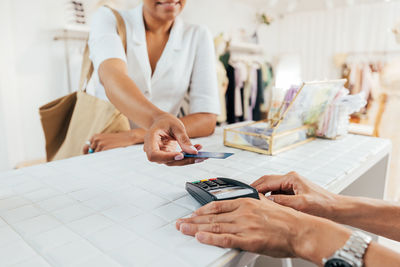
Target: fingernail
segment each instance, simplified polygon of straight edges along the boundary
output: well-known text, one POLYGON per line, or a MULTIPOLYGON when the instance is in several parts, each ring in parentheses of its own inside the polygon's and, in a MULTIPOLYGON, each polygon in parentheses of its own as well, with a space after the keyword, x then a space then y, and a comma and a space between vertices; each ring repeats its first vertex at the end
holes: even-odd
POLYGON ((195 146, 191 146, 190 148, 197 151, 197 148, 195 146))
POLYGON ((266 198, 272 201, 274 201, 274 196, 269 196, 266 198))
POLYGON ((189 227, 190 229, 189 225, 184 223, 185 224, 181 224, 180 229, 181 232, 188 232, 190 230, 189 227))
POLYGON ((193 213, 189 216, 192 217, 196 217, 197 216, 196 213, 193 213))
POLYGON ((196 233, 195 236, 196 239, 201 242, 204 240, 204 234, 200 232, 198 233, 196 233))
POLYGON ((176 158, 174 158, 176 161, 183 160, 184 156, 181 154, 178 155, 174 157, 176 158))
POLYGON ((195 163, 200 163, 204 161, 206 159, 197 159, 196 158, 195 163))

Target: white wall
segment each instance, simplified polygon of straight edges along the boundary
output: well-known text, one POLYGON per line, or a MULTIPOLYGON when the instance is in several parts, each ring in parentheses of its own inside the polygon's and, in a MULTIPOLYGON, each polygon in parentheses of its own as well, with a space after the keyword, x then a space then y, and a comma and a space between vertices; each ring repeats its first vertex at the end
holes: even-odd
POLYGON ((18 98, 18 94, 16 86, 15 63, 14 38, 11 19, 11 1, 0 1, 0 9, 3 13, 0 17, 0 25, 3 25, 0 29, 0 36, 2 36, 2 40, 0 44, 0 125, 0 168, 5 169, 9 167, 12 160, 16 160, 21 154, 22 146, 11 137, 20 135, 21 130, 20 111, 20 103, 18 98))
POLYGON ((184 11, 182 15, 185 21, 190 23, 203 24, 209 27, 212 33, 216 35, 222 32, 230 34, 234 33, 239 29, 244 28, 251 32, 253 32, 255 28, 256 16, 256 7, 248 3, 247 0, 188 0, 184 11))
POLYGON ((336 78, 339 74, 339 69, 334 65, 333 60, 334 55, 338 53, 363 51, 383 51, 400 50, 400 46, 395 41, 394 35, 390 29, 394 27, 395 23, 400 20, 400 2, 386 2, 382 1, 380 3, 309 12, 302 12, 286 15, 284 19, 277 20, 269 27, 264 29, 261 35, 268 55, 272 56, 276 56, 287 53, 295 53, 300 55, 303 77, 304 80, 318 80, 328 78, 336 78))
POLYGON ((1 102, 0 109, 3 115, 0 119, 1 127, 6 128, 4 133, 7 139, 6 148, 1 150, 1 154, 7 153, 6 165, 2 160, 1 167, 12 167, 19 162, 44 157, 44 143, 38 113, 38 107, 50 100, 61 95, 66 92, 65 77, 65 71, 63 63, 63 52, 61 44, 53 41, 54 29, 63 24, 63 1, 51 1, 1 0, 0 17, 4 20, 2 24, 2 39, 0 71, 2 79, 1 88, 1 102))

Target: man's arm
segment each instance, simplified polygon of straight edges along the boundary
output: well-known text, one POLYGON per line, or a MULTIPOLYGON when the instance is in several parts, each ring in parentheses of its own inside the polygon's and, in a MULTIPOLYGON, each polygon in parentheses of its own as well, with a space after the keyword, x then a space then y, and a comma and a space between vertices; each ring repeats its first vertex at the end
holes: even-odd
MULTIPOLYGON (((323 266, 323 258, 328 259, 338 250, 343 247, 346 242, 349 238, 349 230, 342 226, 327 220, 318 218, 313 216, 315 219, 310 218, 308 227, 307 228, 309 233, 301 241, 297 241, 295 250, 298 257, 311 261, 319 266, 323 266), (314 229, 310 229, 311 226, 314 229)), ((363 258, 364 263, 363 267, 386 266, 396 266, 400 264, 400 254, 397 253, 375 242, 371 242, 366 251, 363 258)))
MULTIPOLYGON (((200 242, 227 248, 237 248, 248 251, 275 257, 299 257, 311 261, 319 266, 323 266, 323 259, 331 256, 339 249, 343 247, 351 235, 351 231, 345 227, 328 220, 296 211, 268 200, 260 194, 260 200, 243 198, 234 200, 212 202, 197 210, 191 217, 178 220, 175 227, 185 234, 195 236, 200 242)), ((400 262, 400 255, 372 241, 367 249, 364 258, 364 267, 385 266, 398 266, 400 262)))
POLYGON ((303 212, 332 220, 342 224, 346 224, 358 228, 399 241, 400 241, 400 205, 395 203, 386 202, 386 201, 367 198, 343 196, 334 194, 312 183, 308 180, 298 175, 297 173, 292 172, 285 175, 267 175, 260 178, 252 184, 259 192, 264 194, 270 192, 273 194, 268 198, 282 205, 290 207, 303 212))
POLYGON ((386 201, 368 198, 343 196, 338 195, 336 198, 336 204, 332 206, 332 212, 331 219, 337 222, 365 230, 369 232, 395 240, 400 241, 400 204, 392 203, 386 201))

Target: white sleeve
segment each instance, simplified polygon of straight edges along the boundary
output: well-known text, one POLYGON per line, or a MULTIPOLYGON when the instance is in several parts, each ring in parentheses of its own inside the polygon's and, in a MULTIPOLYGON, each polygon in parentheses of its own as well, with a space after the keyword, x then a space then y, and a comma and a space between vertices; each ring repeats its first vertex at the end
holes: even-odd
POLYGON ((220 114, 219 96, 218 89, 216 65, 216 60, 213 40, 211 35, 207 28, 203 27, 199 27, 199 34, 197 43, 195 59, 190 84, 190 113, 207 113, 220 114))
POLYGON ((89 40, 90 58, 94 64, 94 68, 97 70, 99 66, 103 61, 111 58, 115 58, 123 60, 125 62, 127 62, 126 56, 122 42, 117 32, 116 25, 116 19, 114 15, 111 10, 105 7, 100 7, 97 12, 93 16, 91 22, 91 27, 89 36, 89 40))

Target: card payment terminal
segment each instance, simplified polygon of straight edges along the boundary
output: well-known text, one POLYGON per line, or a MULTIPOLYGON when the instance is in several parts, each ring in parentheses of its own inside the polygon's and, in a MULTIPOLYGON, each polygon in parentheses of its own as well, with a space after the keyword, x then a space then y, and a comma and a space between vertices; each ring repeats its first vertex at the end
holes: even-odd
POLYGON ((226 200, 240 198, 245 198, 247 197, 252 198, 259 199, 257 190, 250 186, 246 184, 232 179, 219 177, 219 178, 208 179, 192 182, 186 182, 186 189, 197 201, 203 205, 213 201, 226 200))

